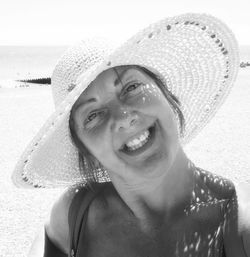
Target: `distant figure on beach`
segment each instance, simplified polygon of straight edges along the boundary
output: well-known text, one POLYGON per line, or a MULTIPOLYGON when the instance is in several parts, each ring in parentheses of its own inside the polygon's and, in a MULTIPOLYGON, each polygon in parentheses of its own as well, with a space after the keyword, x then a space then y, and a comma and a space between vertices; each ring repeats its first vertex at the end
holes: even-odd
POLYGON ((250 62, 241 62, 240 65, 241 68, 244 68, 250 66, 250 62))
MULTIPOLYGON (((228 27, 215 17, 203 14, 184 14, 156 22, 138 33, 118 47, 114 47, 107 40, 99 39, 84 40, 69 49, 62 57, 56 66, 51 79, 51 85, 56 109, 26 149, 16 166, 12 178, 17 187, 43 188, 66 187, 65 191, 54 204, 45 228, 33 243, 29 256, 62 257, 126 257, 182 257, 186 256, 241 257, 250 256, 250 231, 240 229, 238 196, 233 182, 219 175, 219 170, 213 173, 196 166, 188 157, 182 147, 192 140, 211 119, 224 101, 234 83, 239 67, 239 57, 237 41, 228 27)), ((241 199, 249 200, 242 187, 241 199)))

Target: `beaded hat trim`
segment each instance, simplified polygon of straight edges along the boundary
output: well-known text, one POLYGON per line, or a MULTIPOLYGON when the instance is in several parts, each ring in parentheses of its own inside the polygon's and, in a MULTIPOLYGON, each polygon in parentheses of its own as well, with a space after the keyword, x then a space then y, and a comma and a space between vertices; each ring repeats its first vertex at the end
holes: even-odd
MULTIPOLYGON (((69 128, 69 116, 72 105, 92 81, 103 71, 111 67, 123 65, 136 65, 143 66, 157 75, 163 83, 181 101, 181 109, 184 115, 186 124, 185 133, 180 139, 183 145, 187 143, 203 129, 224 101, 229 92, 236 78, 239 66, 239 56, 238 45, 232 32, 225 24, 216 18, 206 14, 195 14, 191 13, 164 19, 149 26, 135 35, 119 47, 114 47, 106 41, 94 39, 85 40, 70 48, 62 57, 56 66, 52 76, 52 91, 56 109, 27 147, 17 164, 12 175, 12 180, 16 186, 29 188, 40 187, 63 187, 78 183, 85 183, 86 179, 81 173, 78 166, 78 151, 71 140, 69 128)), ((100 170, 97 174, 99 182, 108 181, 107 171, 100 170)))

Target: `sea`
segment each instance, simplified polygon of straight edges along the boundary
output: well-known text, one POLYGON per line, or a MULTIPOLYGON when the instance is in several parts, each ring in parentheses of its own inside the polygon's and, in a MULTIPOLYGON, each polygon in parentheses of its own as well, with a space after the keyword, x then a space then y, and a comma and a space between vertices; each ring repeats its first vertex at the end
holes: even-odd
MULTIPOLYGON (((19 82, 19 80, 23 80, 45 78, 51 77, 54 68, 57 62, 60 57, 69 46, 0 46, 0 88, 32 87, 36 84, 24 83, 19 82)), ((240 45, 240 53, 241 61, 246 62, 250 61, 250 45, 240 45)), ((246 68, 250 69, 250 65, 246 68)))
POLYGON ((69 46, 0 46, 0 88, 11 88, 16 87, 29 86, 28 84, 18 82, 18 80, 23 80, 43 78, 51 77, 54 68, 57 62, 60 57, 69 46))

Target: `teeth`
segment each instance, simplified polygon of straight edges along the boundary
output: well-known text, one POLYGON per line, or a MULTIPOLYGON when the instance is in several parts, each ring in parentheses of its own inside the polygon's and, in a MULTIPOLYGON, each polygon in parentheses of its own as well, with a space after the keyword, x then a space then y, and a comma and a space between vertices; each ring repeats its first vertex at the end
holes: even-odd
POLYGON ((126 145, 129 149, 130 150, 135 150, 141 147, 142 146, 148 141, 149 137, 150 134, 148 130, 144 131, 141 135, 126 143, 126 145))

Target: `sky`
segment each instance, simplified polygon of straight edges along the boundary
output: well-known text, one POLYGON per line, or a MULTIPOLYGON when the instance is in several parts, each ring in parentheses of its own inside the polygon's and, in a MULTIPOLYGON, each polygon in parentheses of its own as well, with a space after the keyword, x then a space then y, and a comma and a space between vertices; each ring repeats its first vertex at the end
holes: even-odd
POLYGON ((123 41, 151 23, 167 17, 173 16, 189 12, 208 13, 224 21, 233 31, 240 45, 250 45, 250 0, 244 0, 177 0, 89 0, 4 0, 0 0, 0 45, 70 45, 86 37, 99 36, 110 38, 118 42, 123 41))

